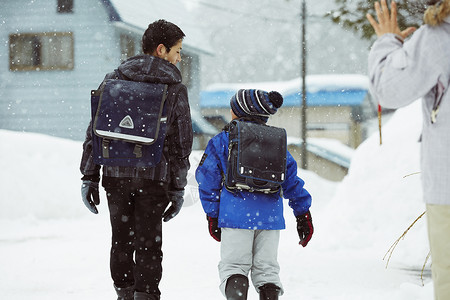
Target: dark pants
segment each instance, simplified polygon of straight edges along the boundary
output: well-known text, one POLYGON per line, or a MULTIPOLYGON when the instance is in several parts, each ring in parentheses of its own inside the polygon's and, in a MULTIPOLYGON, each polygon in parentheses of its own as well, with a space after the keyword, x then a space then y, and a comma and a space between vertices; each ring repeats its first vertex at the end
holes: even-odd
POLYGON ((111 275, 116 287, 126 287, 134 285, 136 291, 156 295, 161 295, 158 287, 162 274, 162 215, 169 202, 167 195, 167 186, 161 182, 125 179, 105 186, 110 214, 110 218, 112 229, 112 241, 110 261, 111 275))

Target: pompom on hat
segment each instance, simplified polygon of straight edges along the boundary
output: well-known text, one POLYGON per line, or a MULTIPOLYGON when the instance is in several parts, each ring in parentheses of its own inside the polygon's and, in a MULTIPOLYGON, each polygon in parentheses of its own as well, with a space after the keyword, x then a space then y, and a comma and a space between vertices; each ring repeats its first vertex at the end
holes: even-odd
POLYGON ((275 91, 267 92, 262 90, 252 89, 241 89, 231 98, 230 103, 231 108, 234 114, 239 118, 244 117, 257 118, 267 123, 269 116, 275 114, 280 107, 281 107, 283 103, 283 99, 282 95, 275 91))

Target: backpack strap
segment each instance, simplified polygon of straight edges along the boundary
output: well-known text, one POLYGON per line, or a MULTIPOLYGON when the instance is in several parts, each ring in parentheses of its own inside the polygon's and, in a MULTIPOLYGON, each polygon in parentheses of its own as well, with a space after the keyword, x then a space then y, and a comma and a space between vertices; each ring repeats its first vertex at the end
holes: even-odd
POLYGON ((104 158, 108 158, 110 157, 109 154, 109 148, 110 140, 108 139, 103 139, 102 142, 102 154, 104 158))
POLYGON ((134 149, 133 154, 137 155, 136 156, 136 158, 141 158, 142 156, 142 145, 138 144, 136 144, 134 149))
POLYGON ((117 79, 124 80, 124 77, 123 76, 118 69, 115 69, 114 72, 116 75, 117 79))
POLYGON ((249 117, 241 117, 236 119, 235 119, 231 121, 222 128, 222 132, 223 131, 229 132, 230 130, 231 123, 234 122, 235 124, 239 121, 246 121, 255 123, 265 125, 267 124, 264 121, 257 119, 249 117))

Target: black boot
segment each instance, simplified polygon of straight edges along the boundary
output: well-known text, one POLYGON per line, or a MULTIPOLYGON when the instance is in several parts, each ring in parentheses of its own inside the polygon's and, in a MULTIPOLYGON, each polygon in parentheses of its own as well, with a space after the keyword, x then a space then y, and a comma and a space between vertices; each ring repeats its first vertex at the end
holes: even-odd
POLYGON ((138 300, 160 300, 160 296, 156 295, 152 295, 144 292, 135 292, 134 294, 134 298, 131 299, 138 300))
POLYGON ((117 300, 134 300, 134 286, 127 287, 121 288, 114 286, 115 289, 118 296, 117 300))
POLYGON ((272 283, 268 283, 266 284, 265 284, 259 288, 260 294, 260 300, 276 300, 280 299, 278 297, 281 290, 278 286, 272 283))
POLYGON ((229 277, 226 284, 225 293, 227 300, 247 300, 247 296, 248 292, 249 284, 248 278, 244 275, 240 274, 236 274, 229 277))

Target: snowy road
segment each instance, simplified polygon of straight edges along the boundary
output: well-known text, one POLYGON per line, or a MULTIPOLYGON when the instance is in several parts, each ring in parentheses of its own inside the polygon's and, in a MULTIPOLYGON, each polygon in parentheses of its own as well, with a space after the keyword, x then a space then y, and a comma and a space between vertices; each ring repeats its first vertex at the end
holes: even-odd
MULTIPOLYGON (((0 275, 0 286, 4 299, 34 299, 38 300, 61 299, 69 300, 74 299, 115 299, 109 275, 108 255, 110 230, 105 206, 101 206, 101 215, 89 215, 77 220, 26 220, 2 221, 0 224, 3 229, 0 235, 0 264, 2 268, 0 275)), ((298 245, 293 218, 288 229, 282 233, 279 257, 282 278, 286 292, 282 299, 286 300, 311 299, 390 299, 394 300, 431 299, 432 290, 428 278, 426 288, 421 288, 419 275, 411 276, 393 267, 386 269, 382 257, 385 253, 378 251, 324 247, 325 241, 320 239, 320 214, 315 218, 316 234, 310 245, 304 249, 298 245)), ((177 218, 166 224, 164 232, 164 273, 161 289, 163 293, 162 299, 223 299, 218 290, 217 264, 219 257, 219 244, 209 237, 201 207, 198 203, 190 207, 185 208, 177 218)), ((258 299, 255 291, 251 289, 249 300, 258 299)), ((387 247, 374 247, 380 251, 387 247)))

